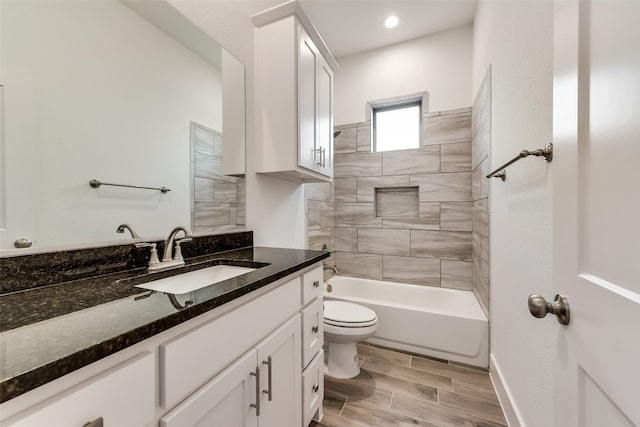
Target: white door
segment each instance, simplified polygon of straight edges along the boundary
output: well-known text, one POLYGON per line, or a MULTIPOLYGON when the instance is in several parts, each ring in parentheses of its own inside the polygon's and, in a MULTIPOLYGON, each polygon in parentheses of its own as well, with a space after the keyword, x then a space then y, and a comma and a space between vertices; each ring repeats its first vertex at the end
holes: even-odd
POLYGON ((570 305, 570 323, 566 326, 558 325, 557 341, 549 343, 557 348, 555 360, 555 426, 608 427, 640 425, 640 1, 556 1, 554 32, 554 210, 554 287, 557 293, 567 297, 570 305))

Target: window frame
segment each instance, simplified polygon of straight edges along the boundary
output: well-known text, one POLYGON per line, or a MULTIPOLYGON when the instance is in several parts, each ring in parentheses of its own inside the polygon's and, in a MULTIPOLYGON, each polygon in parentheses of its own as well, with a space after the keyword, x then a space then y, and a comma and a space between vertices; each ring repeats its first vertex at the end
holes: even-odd
POLYGON ((423 123, 424 121, 423 116, 428 110, 429 92, 421 92, 421 93, 367 102, 367 113, 371 126, 370 150, 372 153, 383 152, 385 151, 377 151, 377 125, 376 112, 394 110, 411 106, 418 106, 419 110, 419 121, 418 125, 419 129, 418 143, 417 147, 411 148, 405 148, 394 150, 386 150, 389 151, 395 151, 409 149, 417 149, 422 146, 421 142, 423 139, 423 123))

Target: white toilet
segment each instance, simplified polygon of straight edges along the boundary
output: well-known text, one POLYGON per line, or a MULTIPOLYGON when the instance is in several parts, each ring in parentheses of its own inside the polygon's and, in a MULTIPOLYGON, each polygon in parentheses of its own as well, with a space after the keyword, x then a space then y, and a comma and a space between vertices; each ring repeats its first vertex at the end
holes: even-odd
POLYGON ((330 376, 338 378, 351 378, 357 376, 360 371, 358 364, 356 343, 367 339, 374 335, 377 329, 377 317, 374 311, 366 307, 345 301, 326 300, 323 302, 324 308, 324 339, 328 349, 328 362, 325 373, 330 376))

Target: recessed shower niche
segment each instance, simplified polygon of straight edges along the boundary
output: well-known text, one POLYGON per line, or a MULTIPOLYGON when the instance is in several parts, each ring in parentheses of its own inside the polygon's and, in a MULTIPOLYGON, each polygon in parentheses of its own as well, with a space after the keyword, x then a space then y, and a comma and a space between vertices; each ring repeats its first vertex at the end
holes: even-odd
POLYGON ((391 187, 375 188, 375 217, 390 218, 415 219, 419 218, 419 186, 412 187, 391 187))

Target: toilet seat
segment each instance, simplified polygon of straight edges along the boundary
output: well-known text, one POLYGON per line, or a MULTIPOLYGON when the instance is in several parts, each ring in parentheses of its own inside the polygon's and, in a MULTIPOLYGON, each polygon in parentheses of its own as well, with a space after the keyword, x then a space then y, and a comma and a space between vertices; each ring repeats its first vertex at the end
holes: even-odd
POLYGON ((344 328, 362 328, 371 326, 377 324, 377 317, 375 311, 363 306, 343 301, 324 301, 324 324, 344 328))

